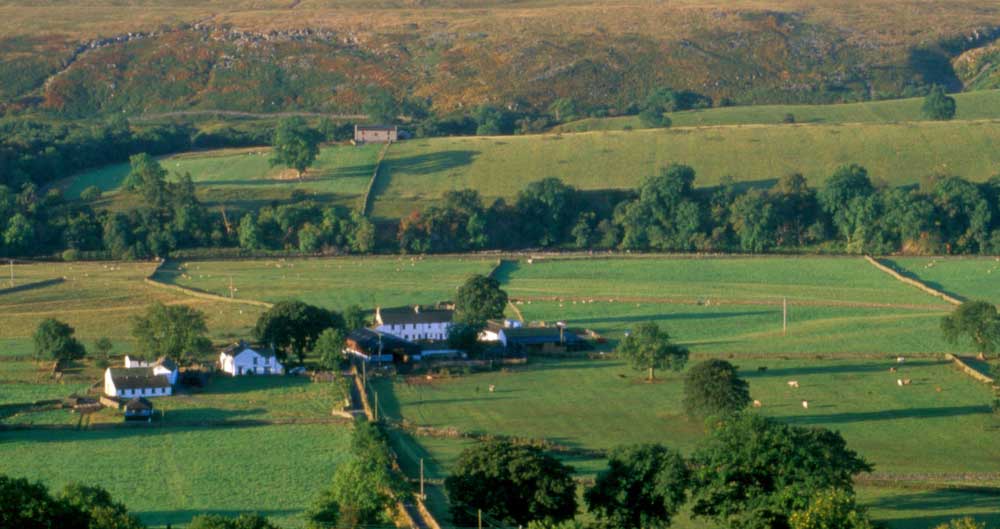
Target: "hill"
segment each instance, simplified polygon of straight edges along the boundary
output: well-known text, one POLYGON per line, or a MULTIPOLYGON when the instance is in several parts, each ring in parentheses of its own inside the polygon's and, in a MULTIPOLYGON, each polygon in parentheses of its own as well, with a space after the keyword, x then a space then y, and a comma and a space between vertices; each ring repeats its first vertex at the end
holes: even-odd
POLYGON ((387 0, 368 2, 349 0, 167 2, 158 0, 81 4, 68 0, 46 1, 4 0, 0 10, 0 101, 11 111, 41 111, 77 117, 116 113, 133 115, 170 110, 220 109, 268 112, 293 109, 355 114, 374 86, 431 103, 442 112, 488 103, 543 109, 557 97, 570 97, 617 114, 658 86, 672 86, 740 104, 756 103, 853 101, 909 93, 934 82, 955 89, 989 87, 990 60, 955 62, 966 53, 988 48, 1000 34, 1000 6, 976 0, 932 0, 921 2, 844 0, 833 4, 816 0, 686 0, 675 2, 568 0, 475 1, 471 0, 387 0))

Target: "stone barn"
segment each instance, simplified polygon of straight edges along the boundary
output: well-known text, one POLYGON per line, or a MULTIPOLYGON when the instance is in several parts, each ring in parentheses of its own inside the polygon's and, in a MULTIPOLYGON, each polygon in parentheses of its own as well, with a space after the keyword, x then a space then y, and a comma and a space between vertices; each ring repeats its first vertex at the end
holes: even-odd
POLYGON ((354 138, 355 144, 376 143, 392 143, 398 141, 398 127, 394 125, 355 125, 354 138))

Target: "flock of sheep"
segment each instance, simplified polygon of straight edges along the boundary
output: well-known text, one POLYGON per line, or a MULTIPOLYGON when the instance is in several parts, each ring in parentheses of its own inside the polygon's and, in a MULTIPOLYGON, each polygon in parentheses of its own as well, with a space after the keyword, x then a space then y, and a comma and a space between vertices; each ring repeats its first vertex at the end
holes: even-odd
MULTIPOLYGON (((911 385, 912 381, 910 378, 897 378, 897 385, 901 387, 911 385)), ((797 389, 801 386, 798 380, 790 380, 786 382, 790 388, 797 389)), ((761 408, 764 404, 759 400, 753 400, 752 406, 755 408, 761 408)), ((802 400, 801 403, 803 409, 809 409, 809 400, 802 400)), ((897 364, 903 364, 905 360, 904 356, 899 356, 895 359, 897 364)), ((898 369, 896 367, 889 367, 889 373, 897 373, 898 369)), ((766 367, 760 367, 757 371, 762 371, 766 370, 766 367)))

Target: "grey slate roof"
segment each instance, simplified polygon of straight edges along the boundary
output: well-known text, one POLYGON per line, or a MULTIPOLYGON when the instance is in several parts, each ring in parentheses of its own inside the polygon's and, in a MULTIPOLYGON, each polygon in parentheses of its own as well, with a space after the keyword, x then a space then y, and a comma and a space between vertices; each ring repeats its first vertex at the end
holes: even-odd
POLYGON ((240 342, 228 346, 222 350, 222 353, 232 356, 236 356, 244 350, 249 348, 255 351, 265 358, 275 357, 276 355, 273 349, 269 347, 253 347, 246 342, 241 340, 240 342))
POLYGON ((379 317, 384 325, 417 324, 450 323, 453 319, 453 310, 447 309, 431 308, 406 306, 408 307, 382 308, 377 309, 379 317))
POLYGON ((558 343, 562 342, 569 343, 580 341, 579 337, 574 333, 569 330, 564 330, 561 337, 559 327, 523 327, 519 328, 511 328, 503 329, 503 332, 509 344, 534 345, 538 345, 546 343, 558 343))
POLYGON ((140 397, 130 399, 124 406, 124 409, 128 412, 135 412, 153 410, 153 404, 148 399, 140 397))
POLYGON ((167 388, 172 387, 166 375, 158 375, 154 374, 152 366, 148 368, 110 368, 111 377, 116 389, 167 388))

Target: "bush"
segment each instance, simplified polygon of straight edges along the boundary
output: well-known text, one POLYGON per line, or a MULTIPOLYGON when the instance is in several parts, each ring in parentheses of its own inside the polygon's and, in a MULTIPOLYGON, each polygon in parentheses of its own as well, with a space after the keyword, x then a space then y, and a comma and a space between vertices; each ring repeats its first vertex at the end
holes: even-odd
POLYGON ((103 192, 99 187, 95 186, 89 186, 82 191, 80 195, 80 199, 87 202, 92 202, 101 198, 103 192))
POLYGON ((792 124, 796 123, 796 119, 793 113, 788 113, 786 114, 785 114, 782 121, 786 124, 792 124))
POLYGON ((76 249, 68 249, 63 251, 61 255, 62 259, 67 262, 76 261, 80 260, 80 251, 76 249))

